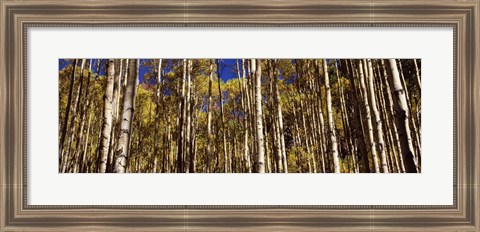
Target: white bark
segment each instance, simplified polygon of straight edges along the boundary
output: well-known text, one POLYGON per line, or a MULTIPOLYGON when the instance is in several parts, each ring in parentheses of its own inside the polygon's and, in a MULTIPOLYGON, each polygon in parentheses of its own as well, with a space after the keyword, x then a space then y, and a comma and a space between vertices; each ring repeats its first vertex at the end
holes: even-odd
POLYGON ((207 147, 205 157, 205 164, 206 162, 205 168, 207 173, 210 172, 210 165, 211 149, 212 131, 211 127, 212 115, 211 109, 212 93, 212 81, 214 73, 214 67, 213 69, 214 61, 210 59, 210 65, 209 69, 210 73, 209 72, 208 88, 207 109, 207 147))
POLYGON ((261 74, 262 70, 261 65, 261 60, 251 59, 251 71, 255 76, 255 94, 256 120, 257 148, 258 153, 257 155, 256 172, 261 173, 265 173, 264 152, 264 136, 263 132, 262 113, 262 106, 261 83, 261 74))
POLYGON ((228 171, 228 162, 227 151, 226 134, 225 123, 223 105, 223 94, 221 90, 221 81, 220 68, 218 60, 216 61, 217 75, 218 89, 219 95, 219 99, 221 118, 221 126, 223 131, 222 132, 223 149, 224 157, 224 172, 227 173, 228 171))
POLYGON ((77 129, 76 125, 77 112, 79 108, 80 104, 80 96, 82 93, 83 85, 84 71, 86 60, 87 59, 82 59, 81 69, 79 82, 78 85, 77 92, 75 95, 74 106, 72 110, 72 116, 70 120, 69 129, 68 135, 70 136, 67 145, 66 153, 64 159, 62 170, 63 174, 69 170, 70 164, 70 154, 74 151, 72 147, 73 142, 75 138, 77 135, 77 129))
POLYGON ((63 122, 60 135, 59 148, 59 171, 62 171, 63 167, 64 159, 63 155, 64 143, 67 132, 69 115, 70 115, 70 111, 72 100, 74 84, 75 80, 75 76, 77 64, 77 59, 74 59, 73 62, 72 67, 73 65, 70 80, 69 91, 66 109, 65 111, 65 115, 63 119, 63 122))
POLYGON ((380 154, 380 159, 382 170, 385 173, 389 173, 388 168, 386 155, 385 150, 385 145, 383 135, 382 121, 378 110, 375 94, 374 83, 373 84, 374 75, 373 70, 372 63, 370 59, 367 60, 368 64, 368 81, 370 93, 370 99, 371 107, 375 117, 377 137, 378 141, 377 146, 378 146, 378 150, 380 154))
POLYGON ((281 156, 283 167, 282 167, 284 172, 288 174, 288 167, 286 155, 286 150, 284 132, 283 118, 282 105, 280 94, 278 86, 278 82, 275 70, 275 63, 273 63, 274 69, 273 71, 274 85, 275 102, 277 109, 277 118, 279 134, 281 154, 281 156))
POLYGON ((155 111, 155 125, 154 146, 154 162, 153 173, 158 173, 156 172, 160 169, 157 169, 158 159, 158 152, 159 140, 160 134, 159 136, 160 116, 160 108, 161 102, 160 102, 162 98, 161 96, 162 86, 162 59, 158 59, 157 80, 156 98, 155 102, 156 106, 155 111))
MULTIPOLYGON (((358 67, 360 79, 360 83, 363 100, 364 104, 364 108, 366 116, 368 130, 371 152, 374 165, 374 168, 376 173, 380 173, 380 169, 378 164, 378 160, 375 141, 374 137, 372 121, 371 120, 371 116, 370 107, 369 103, 367 90, 366 87, 364 74, 363 70, 364 66, 362 62, 362 60, 358 60, 358 67)), ((369 164, 364 164, 367 165, 369 164)))
POLYGON ((414 151, 412 139, 410 134, 409 121, 409 112, 405 92, 403 88, 397 66, 395 59, 388 59, 388 64, 389 78, 391 85, 391 89, 394 101, 395 111, 395 117, 399 135, 400 140, 403 159, 405 167, 405 171, 408 173, 417 173, 417 166, 414 155, 414 151))
POLYGON ((138 79, 139 59, 133 59, 129 61, 129 72, 126 89, 124 97, 122 113, 122 118, 118 143, 115 150, 114 156, 115 160, 114 165, 114 172, 119 173, 125 173, 127 169, 127 161, 129 157, 129 153, 131 136, 131 127, 135 108, 135 98, 138 79))
POLYGON ((178 127, 177 132, 178 130, 177 138, 178 136, 177 143, 177 158, 176 162, 177 166, 177 173, 181 173, 184 172, 183 161, 183 153, 184 135, 185 131, 184 130, 185 108, 185 81, 187 73, 187 60, 183 58, 183 75, 181 80, 181 84, 180 84, 182 89, 180 93, 179 100, 179 108, 178 127))
POLYGON ((332 105, 331 92, 329 77, 328 72, 327 62, 324 58, 323 61, 323 68, 325 80, 326 95, 327 95, 326 99, 327 103, 327 113, 328 117, 329 131, 331 143, 331 149, 334 166, 334 172, 336 173, 340 173, 340 164, 338 154, 338 147, 336 138, 335 127, 335 123, 333 119, 332 105))
POLYGON ((106 169, 109 147, 110 143, 112 126, 113 120, 113 103, 112 105, 113 100, 114 80, 115 70, 113 58, 108 61, 106 80, 104 99, 103 122, 102 126, 101 143, 99 148, 100 150, 99 158, 98 162, 97 167, 99 173, 105 173, 106 169))
POLYGON ((413 59, 416 73, 416 77, 417 83, 419 90, 421 90, 421 78, 420 73, 418 67, 417 60, 415 59, 413 59))

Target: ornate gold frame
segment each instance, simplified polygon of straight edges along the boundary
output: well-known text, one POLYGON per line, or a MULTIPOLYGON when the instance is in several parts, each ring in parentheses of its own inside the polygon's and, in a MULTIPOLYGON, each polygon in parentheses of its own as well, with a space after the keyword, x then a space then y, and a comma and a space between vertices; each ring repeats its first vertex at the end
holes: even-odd
POLYGON ((0 31, 0 150, 0 231, 198 231, 232 231, 271 230, 314 231, 326 230, 343 231, 410 231, 414 230, 447 231, 480 231, 480 141, 480 43, 480 0, 453 1, 426 0, 416 1, 402 0, 382 1, 362 0, 352 1, 302 0, 298 1, 252 0, 243 1, 239 0, 219 1, 208 0, 188 1, 180 0, 158 1, 145 0, 131 1, 111 1, 105 0, 83 1, 39 0, 31 1, 0 0, 0 31), (450 206, 216 206, 32 206, 26 204, 26 140, 27 136, 26 111, 28 103, 26 99, 26 51, 26 28, 36 26, 88 27, 103 26, 137 27, 160 26, 199 27, 285 26, 294 27, 306 26, 359 27, 413 26, 424 27, 448 26, 454 28, 455 122, 455 152, 454 205, 450 206))

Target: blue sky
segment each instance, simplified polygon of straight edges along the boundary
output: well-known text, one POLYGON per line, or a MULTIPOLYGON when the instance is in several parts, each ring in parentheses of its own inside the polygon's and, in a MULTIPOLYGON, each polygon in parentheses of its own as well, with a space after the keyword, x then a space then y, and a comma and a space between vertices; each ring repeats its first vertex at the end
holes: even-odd
MULTIPOLYGON (((236 60, 234 59, 221 59, 220 64, 221 67, 222 65, 221 72, 221 79, 225 82, 228 80, 232 79, 237 77, 237 73, 234 71, 236 64, 236 60)), ((68 59, 59 59, 59 70, 61 70, 68 66, 72 62, 68 59)), ((142 78, 146 72, 149 72, 151 68, 141 66, 139 71, 140 81, 141 82, 142 82, 142 78)), ((100 75, 104 75, 105 73, 105 68, 103 64, 100 70, 100 75)), ((98 59, 94 59, 93 67, 95 67, 94 73, 96 70, 98 59)), ((141 62, 145 61, 145 59, 141 59, 141 62)))

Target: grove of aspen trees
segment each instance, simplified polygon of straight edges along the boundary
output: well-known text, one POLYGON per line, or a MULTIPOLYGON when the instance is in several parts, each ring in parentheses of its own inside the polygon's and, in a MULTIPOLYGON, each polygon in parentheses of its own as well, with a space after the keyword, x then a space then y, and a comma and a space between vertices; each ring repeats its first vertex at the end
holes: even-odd
POLYGON ((421 59, 59 59, 59 173, 421 173, 421 59))

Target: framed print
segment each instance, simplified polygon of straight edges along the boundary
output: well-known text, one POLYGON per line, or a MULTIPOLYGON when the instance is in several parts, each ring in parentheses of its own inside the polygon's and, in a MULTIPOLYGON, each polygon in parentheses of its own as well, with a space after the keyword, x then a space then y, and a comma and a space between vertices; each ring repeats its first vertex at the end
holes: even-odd
POLYGON ((480 231, 479 192, 479 58, 479 1, 194 1, 103 1, 83 2, 2 0, 1 5, 1 53, 0 170, 0 231, 239 231, 262 230, 301 231, 480 231))

